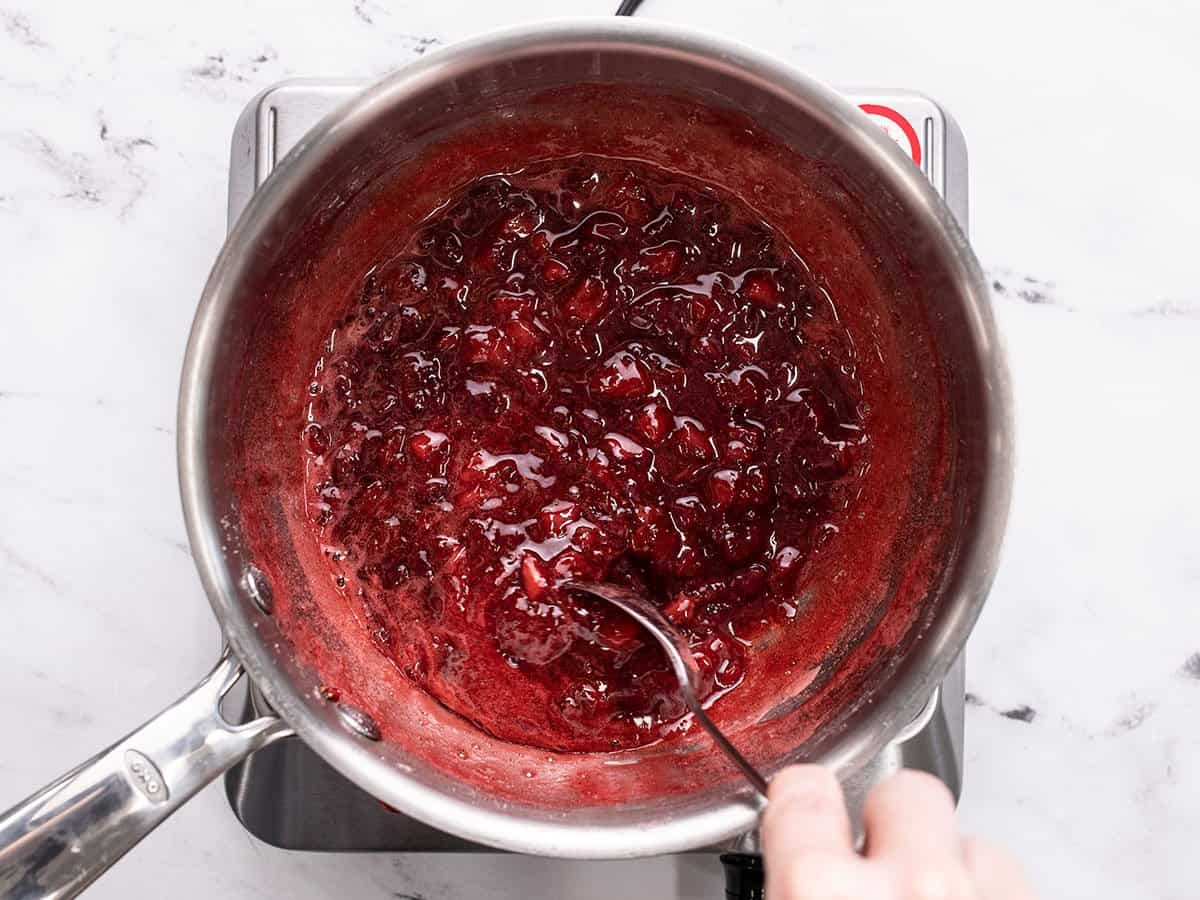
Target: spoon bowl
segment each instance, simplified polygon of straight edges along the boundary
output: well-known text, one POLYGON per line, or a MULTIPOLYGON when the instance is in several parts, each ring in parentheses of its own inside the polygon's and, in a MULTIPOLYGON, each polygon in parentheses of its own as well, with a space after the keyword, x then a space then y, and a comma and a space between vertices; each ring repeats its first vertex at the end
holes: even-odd
POLYGON ((607 583, 569 582, 564 587, 610 603, 626 613, 645 629, 663 649, 673 672, 678 681, 681 695, 696 719, 717 745, 738 768, 764 799, 767 791, 767 781, 727 738, 706 713, 697 695, 700 682, 698 665, 684 636, 662 613, 655 605, 635 590, 607 583))

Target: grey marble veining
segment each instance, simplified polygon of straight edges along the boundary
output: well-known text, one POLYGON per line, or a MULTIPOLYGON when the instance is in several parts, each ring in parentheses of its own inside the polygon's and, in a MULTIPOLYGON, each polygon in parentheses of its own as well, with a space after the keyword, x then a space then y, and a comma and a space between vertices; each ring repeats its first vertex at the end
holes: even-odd
MULTIPOLYGON (((815 1, 803 3, 646 0, 644 14, 703 27, 761 46, 829 82, 916 88, 939 98, 962 124, 971 156, 972 230, 1011 355, 1018 402, 1019 466, 1004 565, 969 649, 964 827, 1012 844, 1047 897, 1198 897, 1200 882, 1189 862, 1200 821, 1200 429, 1193 411, 1200 392, 1200 296, 1197 292, 1194 212, 1200 202, 1200 109, 1189 93, 1199 81, 1200 12, 1180 4, 1010 2, 1002 5, 815 1)), ((219 640, 188 555, 174 479, 174 406, 183 347, 199 290, 223 239, 228 136, 244 102, 271 82, 295 75, 373 77, 475 31, 553 15, 610 13, 610 2, 418 3, 377 0, 178 4, 138 1, 0 0, 0 265, 5 328, 0 329, 0 601, 3 607, 0 701, 13 728, 0 757, 0 804, 12 801, 60 773, 183 692, 214 660, 219 640)), ((208 789, 96 886, 92 897, 224 897, 599 898, 622 892, 693 898, 716 896, 714 861, 688 857, 628 863, 570 863, 501 856, 436 857, 288 855, 257 843, 238 827, 218 788, 208 789)))

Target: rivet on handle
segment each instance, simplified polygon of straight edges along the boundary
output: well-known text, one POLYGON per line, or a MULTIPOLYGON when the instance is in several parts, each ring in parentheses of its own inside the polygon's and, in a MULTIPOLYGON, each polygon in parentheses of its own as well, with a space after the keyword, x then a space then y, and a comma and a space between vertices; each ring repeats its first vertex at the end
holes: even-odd
POLYGON ((371 741, 377 741, 381 739, 381 732, 376 722, 372 717, 355 706, 345 703, 337 703, 337 712, 345 725, 360 736, 371 741))
POLYGON ((268 615, 272 614, 274 607, 273 591, 263 572, 254 566, 249 566, 243 576, 243 584, 247 593, 261 611, 268 615))

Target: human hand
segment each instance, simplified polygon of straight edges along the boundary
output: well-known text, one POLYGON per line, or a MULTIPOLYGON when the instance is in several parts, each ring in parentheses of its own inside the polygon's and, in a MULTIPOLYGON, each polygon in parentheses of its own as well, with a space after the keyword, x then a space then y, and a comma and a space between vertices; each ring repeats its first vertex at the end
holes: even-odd
POLYGON ((868 796, 864 808, 865 845, 861 853, 855 850, 851 826, 840 784, 827 768, 811 765, 789 767, 772 779, 762 825, 766 875, 766 895, 769 900, 1031 900, 1034 896, 1017 863, 1006 851, 978 839, 960 837, 955 821, 953 798, 941 780, 920 771, 902 770, 875 787, 868 796))

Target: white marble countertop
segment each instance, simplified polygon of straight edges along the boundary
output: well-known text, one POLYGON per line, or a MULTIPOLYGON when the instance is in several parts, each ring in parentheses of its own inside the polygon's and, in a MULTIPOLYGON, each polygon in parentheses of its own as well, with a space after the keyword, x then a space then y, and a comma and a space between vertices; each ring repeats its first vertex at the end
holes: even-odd
MULTIPOLYGON (((1019 1, 984 5, 939 0, 782 3, 648 0, 642 14, 702 26, 764 47, 827 82, 924 89, 955 113, 970 146, 973 243, 991 275, 1018 391, 1020 463, 1003 569, 969 649, 964 826, 1013 845, 1047 897, 1194 899, 1200 884, 1191 856, 1200 827, 1200 486, 1200 328, 1195 213, 1200 197, 1200 107, 1190 93, 1199 80, 1200 15, 1174 4, 1019 1)), ((139 0, 0 0, 0 490, 5 494, 0 519, 0 707, 8 724, 0 760, 0 806, 24 796, 174 699, 212 664, 219 637, 189 558, 176 489, 173 423, 179 367, 195 301, 224 235, 228 143, 237 112, 262 87, 287 76, 377 76, 434 46, 486 28, 555 15, 609 12, 615 1, 494 3, 367 0, 210 0, 192 4, 139 0)), ((287 854, 257 842, 238 826, 219 787, 209 787, 96 885, 92 897, 196 897, 597 898, 635 891, 644 896, 717 897, 714 861, 693 858, 582 864, 488 855, 457 857, 287 854)))

